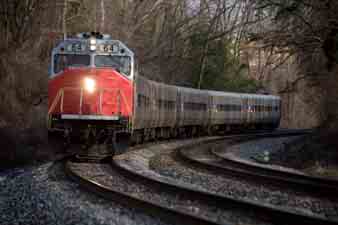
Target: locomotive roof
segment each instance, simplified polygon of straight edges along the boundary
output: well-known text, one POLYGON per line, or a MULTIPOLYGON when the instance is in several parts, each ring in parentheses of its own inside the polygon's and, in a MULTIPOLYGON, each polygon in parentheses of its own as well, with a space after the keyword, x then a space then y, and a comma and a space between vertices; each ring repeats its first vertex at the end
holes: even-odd
POLYGON ((225 95, 233 97, 245 97, 249 98, 252 97, 257 98, 270 99, 279 100, 280 98, 279 96, 271 95, 255 94, 245 93, 227 92, 218 91, 208 90, 208 91, 211 95, 220 96, 225 96, 225 95))
POLYGON ((105 35, 91 36, 87 36, 83 34, 78 34, 77 36, 68 38, 59 42, 53 50, 54 54, 60 53, 67 54, 67 53, 72 54, 89 54, 95 52, 100 52, 100 54, 116 54, 127 55, 133 57, 134 53, 122 42, 120 40, 112 39, 110 35, 105 35), (90 51, 89 47, 92 39, 94 39, 96 44, 98 48, 98 51, 90 51), (101 51, 99 47, 104 47, 106 46, 111 47, 111 51, 101 51), (114 49, 118 49, 115 53, 114 49), (78 43, 79 47, 77 45, 78 43))
MULTIPOLYGON (((228 92, 216 91, 204 89, 196 89, 187 87, 175 86, 178 87, 178 88, 187 92, 198 94, 210 94, 216 96, 227 96, 235 98, 237 97, 240 98, 258 98, 276 100, 280 100, 280 96, 270 95, 256 94, 244 93, 228 92)), ((168 86, 170 86, 169 84, 168 86)))
POLYGON ((164 85, 168 87, 177 88, 186 92, 189 92, 195 94, 209 94, 217 96, 224 96, 244 98, 259 98, 275 100, 280 100, 280 97, 278 96, 272 95, 254 94, 246 93, 226 92, 218 91, 203 89, 198 89, 187 87, 173 85, 169 85, 164 83, 151 80, 144 78, 147 79, 149 81, 158 85, 164 85))

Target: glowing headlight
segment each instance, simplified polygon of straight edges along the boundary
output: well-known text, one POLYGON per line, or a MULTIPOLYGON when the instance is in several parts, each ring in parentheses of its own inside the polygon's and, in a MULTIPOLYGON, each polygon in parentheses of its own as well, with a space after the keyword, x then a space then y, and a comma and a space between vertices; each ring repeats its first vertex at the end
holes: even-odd
POLYGON ((96 45, 96 39, 90 39, 90 44, 92 45, 96 45))
POLYGON ((85 90, 91 93, 93 93, 95 90, 95 84, 96 86, 95 80, 94 80, 90 78, 85 78, 84 82, 84 86, 85 90))
POLYGON ((96 49, 96 45, 90 45, 90 49, 91 51, 95 51, 96 49))
POLYGON ((97 43, 96 39, 90 39, 90 49, 91 51, 95 51, 97 47, 96 48, 96 43, 97 43))

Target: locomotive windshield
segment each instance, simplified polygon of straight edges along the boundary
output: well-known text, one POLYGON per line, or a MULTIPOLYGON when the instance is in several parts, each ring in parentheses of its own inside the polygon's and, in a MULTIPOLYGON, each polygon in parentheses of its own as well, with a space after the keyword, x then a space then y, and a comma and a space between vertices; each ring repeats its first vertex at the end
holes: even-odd
POLYGON ((130 79, 132 79, 134 75, 134 54, 125 44, 120 41, 111 39, 110 35, 104 35, 93 33, 79 33, 76 37, 68 38, 60 42, 52 51, 51 75, 57 75, 67 68, 72 67, 93 69, 98 68, 113 69, 122 74, 130 79))
POLYGON ((54 73, 58 73, 68 67, 76 67, 89 66, 90 64, 90 55, 85 55, 67 54, 56 54, 54 60, 54 73))
POLYGON ((96 56, 95 57, 95 61, 94 63, 96 67, 106 67, 113 68, 118 72, 122 73, 128 76, 130 76, 131 70, 131 59, 129 56, 111 55, 98 55, 96 56))

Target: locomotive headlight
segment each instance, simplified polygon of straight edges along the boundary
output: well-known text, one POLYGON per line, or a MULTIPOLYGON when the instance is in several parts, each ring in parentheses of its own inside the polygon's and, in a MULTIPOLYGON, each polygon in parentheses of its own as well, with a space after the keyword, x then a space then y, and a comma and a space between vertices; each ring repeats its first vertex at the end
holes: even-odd
POLYGON ((90 38, 90 45, 96 45, 96 39, 92 38, 91 40, 90 38))
POLYGON ((93 38, 91 39, 90 40, 90 49, 91 51, 95 51, 97 47, 96 46, 97 40, 93 38))
POLYGON ((91 51, 95 51, 96 49, 96 45, 90 45, 90 49, 91 51))
POLYGON ((85 90, 89 92, 89 93, 93 93, 95 90, 96 83, 95 80, 94 80, 90 78, 85 78, 84 82, 84 86, 85 90))

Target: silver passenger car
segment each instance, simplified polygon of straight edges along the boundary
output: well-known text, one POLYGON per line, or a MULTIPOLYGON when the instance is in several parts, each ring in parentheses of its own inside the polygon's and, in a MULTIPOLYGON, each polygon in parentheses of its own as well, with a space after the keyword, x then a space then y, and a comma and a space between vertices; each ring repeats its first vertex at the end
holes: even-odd
POLYGON ((208 91, 210 102, 210 115, 209 122, 211 126, 216 125, 221 125, 240 124, 243 120, 241 112, 242 108, 242 100, 240 94, 225 92, 212 91, 208 91))
POLYGON ((200 127, 204 128, 241 126, 239 127, 268 127, 272 128, 278 126, 281 116, 280 101, 280 97, 269 95, 247 94, 225 92, 201 90, 164 84, 149 80, 141 76, 137 76, 135 80, 134 106, 133 127, 134 130, 159 128, 169 128, 171 130, 184 127, 200 127))
POLYGON ((149 80, 141 76, 137 76, 135 83, 134 106, 133 129, 137 130, 147 128, 156 128, 161 127, 172 128, 176 126, 177 120, 176 116, 177 114, 177 106, 176 102, 178 97, 178 87, 165 84, 149 80))
POLYGON ((178 108, 178 115, 177 126, 207 126, 209 118, 208 101, 208 92, 203 90, 191 89, 193 88, 178 87, 178 98, 177 102, 178 108))
POLYGON ((153 95, 152 90, 152 83, 147 79, 141 76, 137 76, 135 79, 134 100, 133 124, 133 130, 137 130, 142 129, 149 127, 152 122, 152 108, 153 108, 151 100, 153 95))

